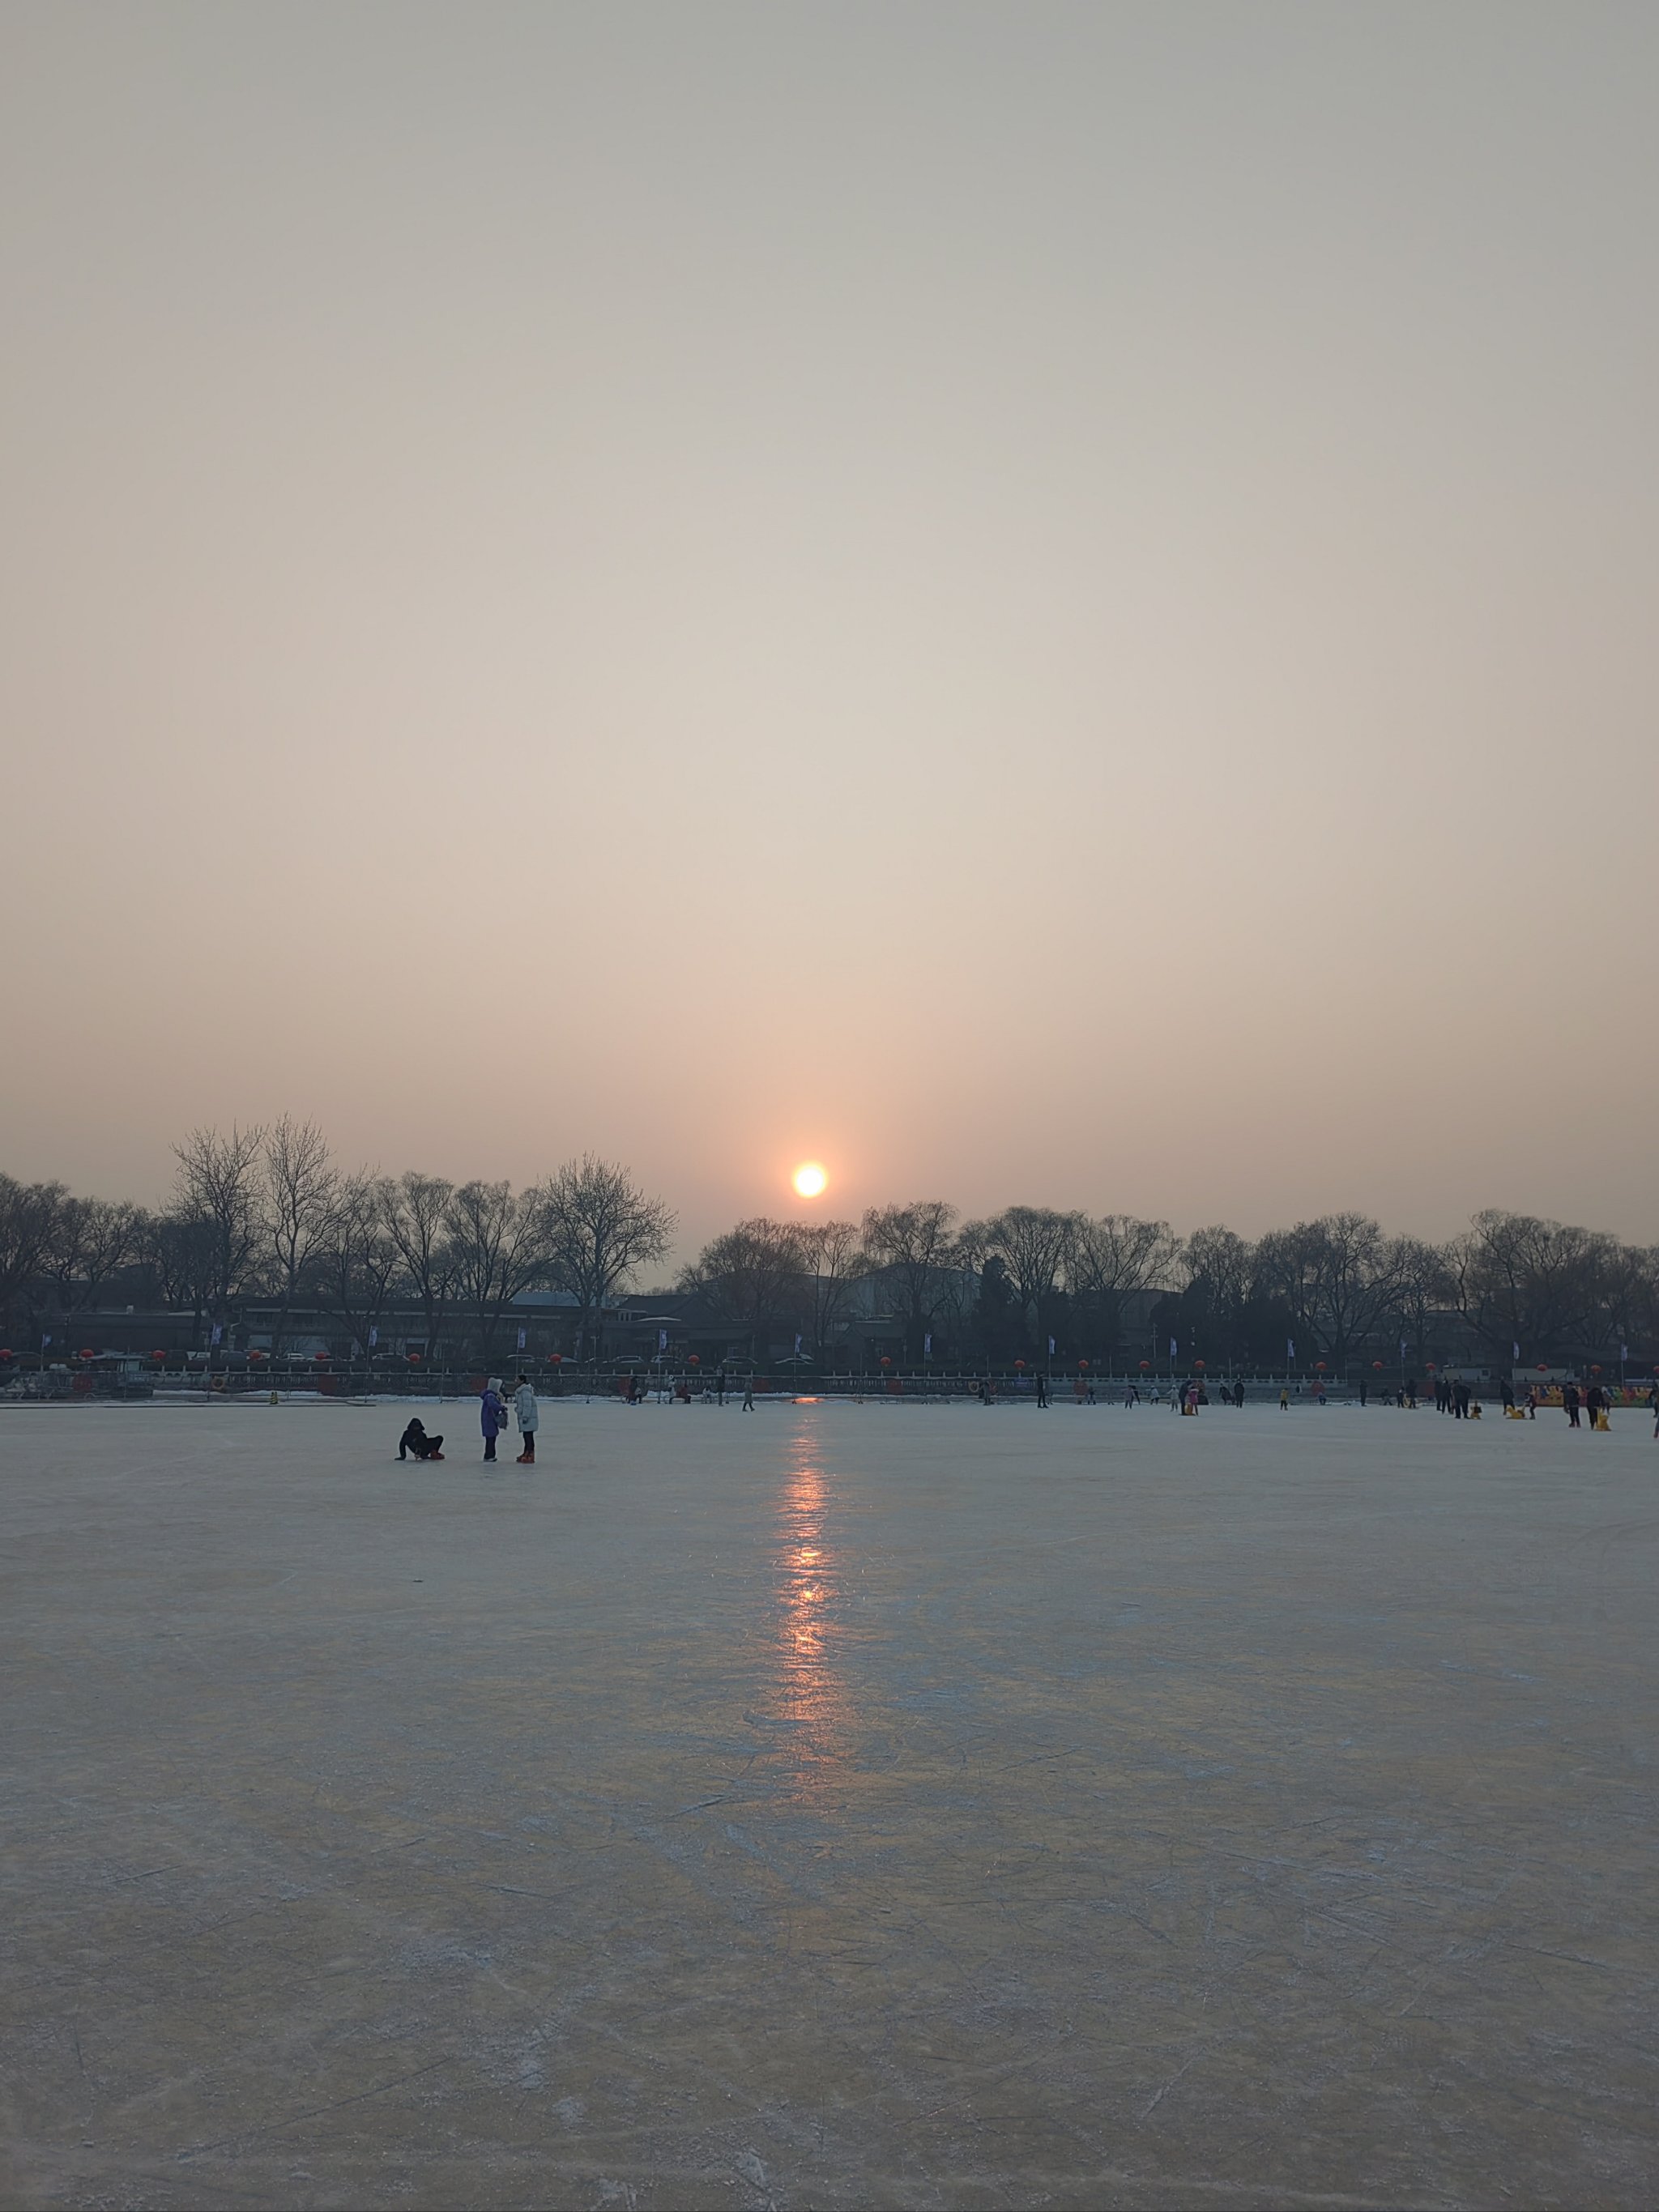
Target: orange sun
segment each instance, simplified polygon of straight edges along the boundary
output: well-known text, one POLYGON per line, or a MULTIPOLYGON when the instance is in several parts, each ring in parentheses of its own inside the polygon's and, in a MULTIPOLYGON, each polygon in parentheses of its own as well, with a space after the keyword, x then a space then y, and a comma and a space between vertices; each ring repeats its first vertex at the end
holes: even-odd
POLYGON ((823 1167, 817 1163, 809 1162, 798 1166, 792 1177, 793 1188, 800 1197, 811 1199, 821 1195, 826 1188, 829 1178, 823 1167))

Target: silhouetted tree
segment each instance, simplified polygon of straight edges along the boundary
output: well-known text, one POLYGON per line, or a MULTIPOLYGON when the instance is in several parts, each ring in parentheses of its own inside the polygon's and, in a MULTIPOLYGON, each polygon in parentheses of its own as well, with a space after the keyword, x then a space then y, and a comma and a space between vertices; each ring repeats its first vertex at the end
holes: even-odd
POLYGON ((1600 1291, 1613 1251, 1613 1240, 1583 1228, 1497 1209, 1475 1214, 1469 1231, 1455 1241, 1449 1254, 1458 1310, 1488 1355, 1506 1364, 1513 1358, 1512 1345, 1520 1344, 1519 1359, 1528 1364, 1594 1334, 1600 1291))
POLYGON ((869 1209, 861 1222, 864 1249, 872 1265, 885 1271, 893 1287, 904 1333, 905 1352, 911 1360, 921 1358, 924 1340, 945 1299, 949 1275, 957 1261, 951 1234, 957 1210, 944 1200, 931 1200, 869 1209))
POLYGON ((410 1287, 422 1310, 428 1359, 441 1358, 443 1332, 454 1278, 454 1258, 448 1237, 448 1209, 455 1187, 446 1179, 410 1170, 380 1191, 385 1227, 398 1250, 410 1287))
POLYGON ((206 1311, 218 1322, 228 1321, 233 1300, 248 1288, 264 1233, 261 1164, 264 1131, 256 1125, 245 1130, 234 1124, 228 1135, 211 1128, 198 1128, 173 1149, 178 1165, 177 1190, 178 1212, 205 1225, 211 1231, 210 1265, 206 1287, 206 1311))
POLYGON ((322 1252, 338 1196, 339 1179, 332 1167, 329 1146, 314 1121, 300 1122, 285 1114, 266 1131, 264 1148, 264 1220, 274 1268, 274 1283, 281 1304, 271 1340, 275 1352, 284 1350, 288 1323, 315 1255, 322 1252))
POLYGON ((0 1322, 4 1322, 19 1296, 45 1269, 67 1194, 63 1185, 54 1182, 26 1185, 0 1174, 0 1322))
POLYGON ((714 1317, 739 1326, 749 1337, 750 1356, 763 1357, 773 1324, 793 1326, 803 1318, 808 1298, 805 1279, 807 1255, 799 1226, 759 1217, 742 1223, 712 1240, 681 1273, 680 1289, 702 1299, 714 1317))
POLYGON ((50 1242, 49 1261, 58 1310, 67 1315, 95 1307, 110 1280, 141 1257, 148 1224, 142 1209, 130 1203, 68 1197, 60 1203, 50 1242))
POLYGON ((489 1183, 475 1180, 455 1189, 445 1213, 445 1235, 454 1297, 465 1304, 475 1322, 477 1355, 487 1363, 493 1358, 505 1311, 520 1293, 545 1280, 551 1271, 551 1255, 547 1237, 545 1193, 533 1189, 514 1195, 507 1181, 489 1183))
POLYGON ((542 1191, 552 1281, 576 1297, 580 1319, 579 1351, 585 1339, 596 1358, 602 1354, 604 1309, 641 1266, 663 1259, 668 1249, 677 1217, 665 1201, 647 1195, 624 1169, 586 1154, 561 1169, 542 1191))
POLYGON ((1074 1215, 1066 1265, 1074 1319, 1087 1338, 1090 1347, 1109 1355, 1119 1347, 1123 1309, 1127 1299, 1150 1289, 1171 1285, 1178 1272, 1181 1248, 1167 1222, 1144 1220, 1121 1213, 1093 1218, 1074 1215))
POLYGON ((973 1248, 988 1258, 999 1259, 1024 1337, 1027 1323, 1036 1333, 1040 1351, 1049 1330, 1055 1297, 1072 1249, 1073 1234, 1079 1217, 1049 1208, 1014 1206, 982 1222, 969 1224, 967 1235, 973 1248))
POLYGON ((312 1255, 311 1273, 319 1306, 351 1340, 354 1348, 366 1352, 399 1284, 410 1287, 400 1250, 389 1226, 396 1204, 396 1188, 389 1180, 366 1170, 338 1180, 326 1228, 312 1255))
POLYGON ((830 1340, 849 1312, 854 1285, 868 1270, 869 1261, 863 1250, 858 1225, 849 1222, 830 1220, 806 1226, 798 1231, 807 1278, 810 1339, 816 1356, 822 1359, 830 1340))

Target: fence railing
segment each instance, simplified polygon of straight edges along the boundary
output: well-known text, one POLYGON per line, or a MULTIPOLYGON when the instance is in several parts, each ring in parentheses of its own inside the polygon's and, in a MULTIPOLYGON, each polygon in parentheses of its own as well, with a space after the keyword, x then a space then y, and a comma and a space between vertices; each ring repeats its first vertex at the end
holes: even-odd
MULTIPOLYGON (((1273 1400, 1395 1400, 1407 1391, 1412 1378, 1402 1373, 1339 1374, 1291 1371, 1209 1375, 1180 1368, 1115 1374, 1103 1369, 1050 1374, 1017 1365, 953 1370, 898 1368, 817 1375, 787 1369, 709 1371, 670 1361, 659 1364, 593 1364, 507 1370, 507 1388, 519 1371, 528 1372, 540 1399, 682 1403, 741 1400, 747 1386, 758 1396, 809 1401, 836 1399, 921 1401, 971 1399, 995 1403, 1106 1404, 1165 1402, 1196 1386, 1206 1402, 1273 1400)), ((68 1364, 15 1359, 0 1363, 0 1401, 146 1399, 212 1400, 462 1401, 478 1396, 488 1378, 477 1367, 412 1368, 403 1363, 233 1363, 182 1366, 116 1358, 68 1364)), ((1590 1373, 1581 1376, 1626 1401, 1647 1395, 1653 1378, 1590 1373)), ((1476 1396, 1496 1401, 1504 1385, 1496 1378, 1471 1384, 1476 1396)), ((1432 1401, 1433 1377, 1419 1378, 1414 1395, 1432 1401)), ((1559 1396, 1559 1376, 1537 1386, 1559 1396)))

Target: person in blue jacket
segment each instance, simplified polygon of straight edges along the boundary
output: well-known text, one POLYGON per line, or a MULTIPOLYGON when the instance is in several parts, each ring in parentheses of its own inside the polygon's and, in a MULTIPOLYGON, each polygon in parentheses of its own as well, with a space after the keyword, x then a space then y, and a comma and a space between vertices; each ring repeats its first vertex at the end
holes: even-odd
POLYGON ((495 1439, 505 1425, 506 1414, 498 1382, 493 1377, 487 1383, 481 1398, 481 1427, 483 1441, 483 1458, 486 1462, 494 1462, 496 1457, 495 1439))

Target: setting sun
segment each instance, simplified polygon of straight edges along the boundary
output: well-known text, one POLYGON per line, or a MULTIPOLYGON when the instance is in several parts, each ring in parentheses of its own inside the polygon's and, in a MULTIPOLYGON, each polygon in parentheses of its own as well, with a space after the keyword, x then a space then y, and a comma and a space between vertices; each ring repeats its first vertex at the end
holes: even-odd
POLYGON ((819 1196, 827 1188, 828 1177, 823 1166, 815 1163, 808 1163, 797 1167, 792 1178, 793 1188, 803 1199, 819 1196))

